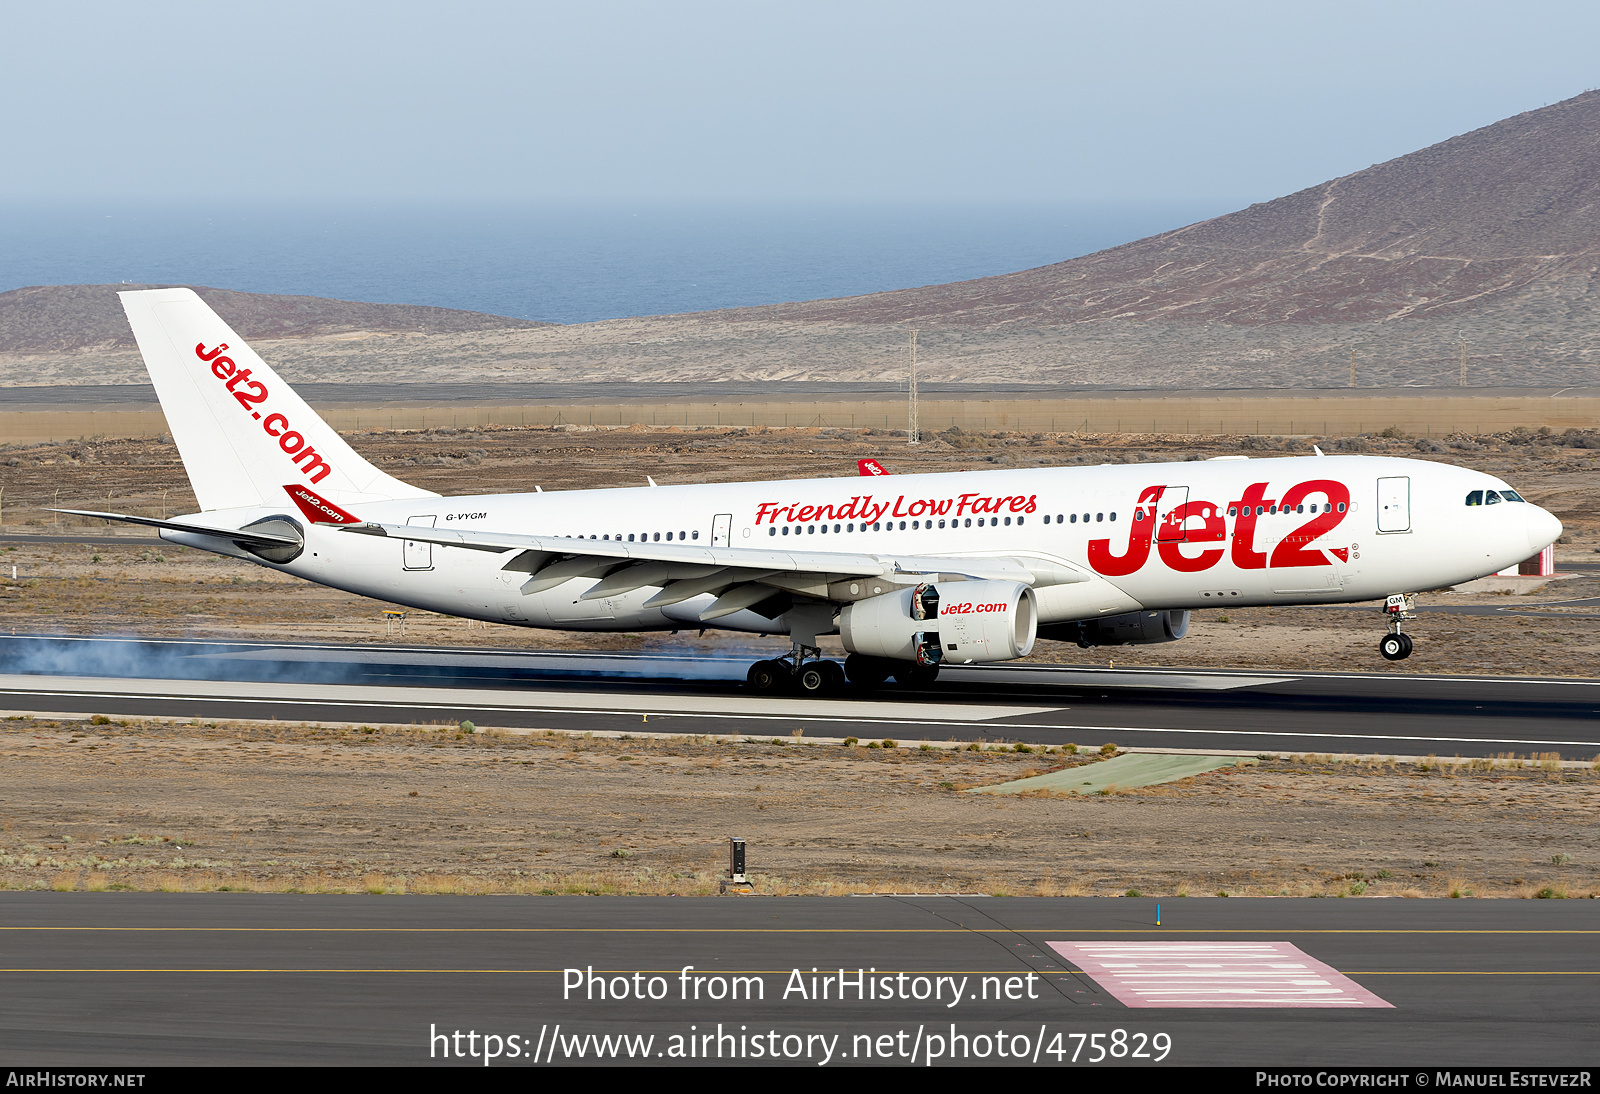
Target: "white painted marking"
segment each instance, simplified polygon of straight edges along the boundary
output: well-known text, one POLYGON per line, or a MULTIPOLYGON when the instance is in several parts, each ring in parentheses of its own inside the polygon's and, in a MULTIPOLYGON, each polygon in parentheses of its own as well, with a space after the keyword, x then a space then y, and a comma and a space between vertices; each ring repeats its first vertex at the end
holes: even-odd
MULTIPOLYGON (((986 683, 1012 683, 1036 687, 1042 685, 1071 687, 1076 686, 1087 687, 1192 690, 1226 690, 1294 682, 1298 677, 1259 675, 1168 672, 1091 670, 1052 667, 1047 673, 1036 670, 983 669, 973 673, 971 678, 986 683)), ((958 670, 949 674, 951 679, 959 679, 958 670)))
MULTIPOLYGON (((0 693, 68 694, 114 698, 174 699, 193 698, 264 702, 273 701, 347 706, 378 705, 581 712, 673 713, 768 718, 922 722, 914 716, 918 704, 885 702, 717 695, 691 696, 622 694, 538 689, 510 690, 177 680, 124 678, 0 675, 0 693)), ((1054 709, 941 703, 936 710, 941 721, 967 723, 1020 715, 1051 713, 1054 709)))
POLYGON ((1350 1009, 1392 1008, 1392 1004, 1287 942, 1168 942, 1082 941, 1046 943, 1130 1008, 1311 1008, 1350 1009))

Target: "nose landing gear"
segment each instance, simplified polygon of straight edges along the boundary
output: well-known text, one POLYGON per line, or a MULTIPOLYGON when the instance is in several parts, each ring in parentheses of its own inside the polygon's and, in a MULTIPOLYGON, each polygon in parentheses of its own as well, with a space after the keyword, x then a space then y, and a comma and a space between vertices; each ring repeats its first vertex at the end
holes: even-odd
POLYGON ((1410 636, 1401 632, 1401 623, 1415 618, 1415 596, 1411 594, 1396 594, 1388 597, 1382 609, 1388 618, 1390 630, 1380 641, 1379 650, 1382 657, 1390 661, 1404 660, 1413 652, 1413 642, 1410 636))

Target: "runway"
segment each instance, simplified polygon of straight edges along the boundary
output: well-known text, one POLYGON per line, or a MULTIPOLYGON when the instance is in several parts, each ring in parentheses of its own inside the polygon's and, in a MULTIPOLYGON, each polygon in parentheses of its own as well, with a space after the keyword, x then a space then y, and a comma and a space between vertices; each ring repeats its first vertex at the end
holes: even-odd
POLYGON ((1600 680, 1416 675, 1128 670, 1064 666, 974 666, 945 669, 935 686, 918 692, 896 687, 823 699, 752 696, 741 683, 752 655, 557 653, 393 646, 167 641, 0 635, 0 707, 9 712, 126 715, 176 718, 403 723, 474 722, 480 726, 587 731, 660 731, 824 738, 1065 743, 1247 752, 1299 752, 1463 756, 1556 753, 1571 761, 1600 755, 1600 680))
POLYGON ((1158 928, 1150 899, 928 897, 750 898, 333 897, 254 894, 0 893, 0 1033, 12 1065, 143 1066, 209 1064, 482 1065, 486 1035, 500 1040, 490 1066, 525 1067, 604 1062, 689 1063, 889 1064, 1091 1065, 1131 1067, 1208 1064, 1259 1066, 1555 1066, 1593 1063, 1592 1017, 1600 997, 1600 939, 1588 905, 1573 901, 1170 900, 1158 928), (1311 997, 1289 1007, 1234 996, 1226 1007, 1129 1006, 1104 971, 1080 966, 1051 943, 1235 947, 1256 941, 1287 945, 1313 972, 1299 976, 1311 997), (1377 1002, 1350 1008, 1319 985, 1339 978, 1377 1002), (871 997, 851 989, 858 970, 876 970, 871 997), (738 976, 749 999, 727 998, 738 976))

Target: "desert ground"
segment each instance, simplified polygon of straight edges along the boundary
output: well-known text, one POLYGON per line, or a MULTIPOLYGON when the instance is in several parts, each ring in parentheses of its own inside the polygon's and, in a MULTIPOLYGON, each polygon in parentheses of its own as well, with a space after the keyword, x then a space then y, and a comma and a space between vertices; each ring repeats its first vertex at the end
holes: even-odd
POLYGON ((6 774, 0 837, 0 886, 13 888, 461 893, 715 893, 729 833, 747 837, 756 891, 770 895, 866 892, 971 892, 1055 895, 1591 896, 1600 895, 1595 797, 1600 771, 1537 763, 1343 763, 1304 755, 1223 770, 1173 784, 1083 797, 969 795, 960 790, 1099 758, 1077 755, 823 744, 799 739, 617 739, 463 731, 456 726, 324 727, 279 724, 67 723, 15 719, 0 723, 0 759, 6 774))
MULTIPOLYGON (((714 893, 728 833, 747 835, 760 892, 932 891, 1114 894, 1584 896, 1600 893, 1599 777, 1592 768, 1556 768, 1529 757, 1499 764, 1350 762, 1307 756, 1272 759, 1159 787, 1078 798, 963 795, 959 790, 1093 759, 1105 741, 1083 741, 1080 754, 833 746, 802 741, 632 740, 461 731, 456 725, 384 727, 8 719, 0 724, 0 885, 15 887, 425 892, 714 893)), ((1306 451, 1300 440, 946 433, 913 450, 895 435, 835 430, 653 432, 637 429, 370 433, 350 438, 359 450, 401 477, 449 493, 637 484, 649 472, 661 483, 852 474, 856 458, 872 455, 895 471, 1182 460, 1227 452, 1306 451)), ((6 543, 0 555, 0 626, 24 632, 390 641, 380 604, 197 552, 153 545, 6 543)), ((1596 621, 1558 601, 1600 594, 1599 573, 1555 581, 1526 596, 1430 592, 1423 602, 1515 605, 1531 614, 1424 614, 1414 627, 1418 652, 1398 669, 1376 658, 1377 612, 1276 608, 1199 612, 1189 638, 1173 644, 1092 650, 1041 641, 1034 659, 1100 664, 1596 676, 1596 621)), ((158 440, 0 447, 0 516, 5 534, 138 535, 46 514, 48 505, 176 514, 194 506, 175 449, 158 440)), ((1458 462, 1500 474, 1567 523, 1557 564, 1600 560, 1597 453, 1524 435, 1446 439, 1434 453, 1402 437, 1361 439, 1368 450, 1458 462)), ((406 641, 464 646, 643 649, 696 639, 660 635, 576 636, 476 624, 411 612, 406 641)))

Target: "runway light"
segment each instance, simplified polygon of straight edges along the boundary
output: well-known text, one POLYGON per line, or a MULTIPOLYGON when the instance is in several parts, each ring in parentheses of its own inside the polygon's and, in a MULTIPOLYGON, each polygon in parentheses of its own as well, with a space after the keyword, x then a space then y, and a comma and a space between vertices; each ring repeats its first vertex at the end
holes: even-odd
POLYGON ((1160 926, 1160 906, 1158 903, 1156 906, 1156 912, 1155 925, 1160 926))

